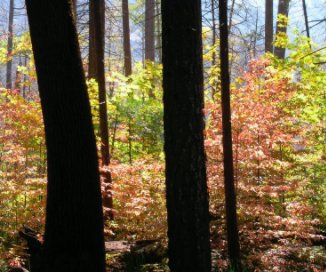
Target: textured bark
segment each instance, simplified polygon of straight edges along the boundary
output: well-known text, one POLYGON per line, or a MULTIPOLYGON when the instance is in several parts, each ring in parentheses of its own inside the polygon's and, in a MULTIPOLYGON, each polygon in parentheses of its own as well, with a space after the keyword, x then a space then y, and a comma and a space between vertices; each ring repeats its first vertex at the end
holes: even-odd
POLYGON ((14 0, 10 0, 9 9, 8 31, 7 53, 7 55, 9 59, 6 65, 6 87, 7 89, 11 89, 12 87, 12 62, 11 58, 13 46, 13 27, 14 7, 14 0))
POLYGON ((224 173, 225 200, 227 225, 228 247, 230 261, 233 271, 237 272, 241 271, 240 249, 238 233, 238 228, 236 210, 236 198, 234 180, 233 155, 232 146, 231 112, 230 101, 230 84, 228 52, 228 38, 227 15, 227 0, 221 0, 219 6, 220 34, 220 50, 221 72, 222 103, 222 114, 223 136, 223 151, 224 173))
POLYGON ((52 272, 65 271, 74 272, 105 271, 105 262, 103 228, 103 218, 98 167, 97 155, 89 102, 76 31, 73 21, 72 2, 61 0, 56 1, 48 0, 26 0, 26 4, 36 68, 45 128, 47 152, 48 176, 46 218, 44 242, 42 256, 42 272, 52 272))
MULTIPOLYGON (((288 17, 289 9, 289 4, 290 0, 279 0, 278 9, 278 14, 281 14, 287 17, 288 17)), ((285 58, 285 48, 275 47, 274 50, 275 57, 276 56, 280 58, 283 59, 285 58)), ((277 22, 276 29, 276 35, 281 32, 287 33, 287 27, 282 26, 278 23, 277 22)))
POLYGON ((265 0, 265 52, 269 52, 272 53, 273 51, 273 0, 265 0))
POLYGON ((145 61, 155 61, 155 0, 146 0, 145 5, 145 61))
POLYGON ((128 76, 132 74, 132 60, 131 53, 130 38, 130 34, 129 15, 129 11, 128 0, 122 0, 122 7, 123 27, 123 38, 124 58, 124 64, 125 76, 128 76))
POLYGON ((112 195, 110 191, 112 182, 111 174, 108 168, 110 161, 108 127, 107 110, 106 93, 105 78, 104 55, 104 40, 105 18, 104 14, 105 8, 105 0, 100 0, 96 1, 90 1, 90 32, 92 32, 90 35, 90 46, 89 75, 92 78, 96 79, 98 84, 99 98, 99 108, 100 130, 100 137, 101 145, 100 147, 102 166, 105 170, 101 174, 103 184, 105 188, 103 195, 103 205, 105 209, 104 216, 105 220, 113 219, 113 214, 112 210, 113 206, 112 195))
POLYGON ((169 265, 172 272, 194 271, 209 272, 211 266, 209 236, 208 194, 207 192, 205 159, 203 133, 204 125, 203 118, 203 80, 201 14, 201 5, 200 0, 184 0, 176 1, 162 0, 162 24, 163 60, 164 116, 166 171, 166 189, 168 221, 169 255, 169 265))

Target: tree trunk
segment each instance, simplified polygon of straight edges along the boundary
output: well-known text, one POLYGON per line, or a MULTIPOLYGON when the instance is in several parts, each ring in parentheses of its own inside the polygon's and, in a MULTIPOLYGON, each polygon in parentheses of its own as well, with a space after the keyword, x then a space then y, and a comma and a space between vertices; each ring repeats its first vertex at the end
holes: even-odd
POLYGON ((272 53, 273 51, 273 0, 265 0, 265 50, 266 54, 268 52, 272 53))
POLYGON ((9 8, 9 12, 8 31, 8 35, 7 52, 8 60, 6 66, 6 87, 7 89, 11 89, 12 87, 12 59, 13 39, 13 27, 14 7, 14 0, 10 0, 9 8))
POLYGON ((220 31, 220 50, 221 72, 222 103, 222 113, 223 135, 223 150, 225 197, 227 227, 228 243, 229 257, 232 269, 237 272, 241 271, 240 249, 238 233, 238 228, 236 210, 236 196, 234 182, 233 154, 232 147, 231 111, 230 102, 230 84, 228 52, 228 38, 227 15, 227 0, 221 0, 219 7, 220 31))
POLYGON ((157 42, 156 47, 158 55, 158 61, 161 65, 162 61, 162 41, 161 37, 162 33, 161 30, 161 22, 160 5, 160 1, 157 0, 155 4, 156 4, 156 32, 157 42))
MULTIPOLYGON (((216 43, 216 30, 215 13, 215 0, 211 0, 211 5, 212 23, 212 47, 214 47, 216 43)), ((212 66, 215 66, 216 64, 216 55, 215 48, 212 54, 212 66)), ((215 88, 215 86, 212 87, 215 88)), ((212 92, 215 93, 215 92, 216 91, 212 92)))
POLYGON ((307 37, 310 38, 310 31, 309 26, 308 15, 307 11, 306 2, 305 0, 302 0, 304 14, 305 20, 305 25, 306 29, 307 37))
MULTIPOLYGON (((278 9, 278 14, 281 14, 287 17, 288 17, 289 9, 289 4, 290 0, 279 0, 278 9)), ((274 50, 275 57, 276 56, 280 58, 283 59, 285 58, 285 48, 275 47, 274 50)), ((281 24, 278 22, 277 21, 276 31, 276 35, 279 33, 283 32, 286 33, 287 31, 287 26, 283 26, 284 24, 285 23, 281 24)))
POLYGON ((105 262, 103 228, 103 218, 97 155, 89 102, 76 31, 73 21, 71 1, 31 0, 26 0, 26 4, 34 55, 45 128, 47 152, 48 176, 46 220, 44 242, 42 256, 42 272, 67 271, 74 272, 105 271, 105 262))
POLYGON ((113 208, 111 188, 112 180, 110 172, 108 168, 110 161, 109 147, 108 126, 107 111, 105 78, 104 55, 104 39, 105 17, 104 11, 105 11, 105 0, 100 0, 98 1, 90 1, 90 38, 94 39, 90 41, 89 76, 96 79, 98 84, 99 98, 99 108, 100 130, 100 146, 102 166, 104 169, 101 176, 103 184, 105 188, 103 195, 104 215, 105 220, 109 219, 113 220, 113 215, 112 208, 113 208))
POLYGON ((125 76, 128 76, 132 74, 132 64, 130 40, 130 34, 129 17, 129 13, 128 0, 122 0, 122 7, 123 27, 123 38, 124 58, 124 64, 125 76))
MULTIPOLYGON (((21 88, 22 74, 19 70, 17 66, 16 71, 15 86, 15 90, 17 90, 21 95, 21 88)), ((21 61, 21 57, 19 57, 19 66, 23 65, 22 64, 21 61)))
POLYGON ((148 61, 155 61, 155 0, 146 0, 145 5, 145 62, 148 61))
POLYGON ((201 15, 201 0, 184 0, 176 1, 162 0, 161 8, 162 12, 163 65, 164 114, 166 173, 169 251, 169 265, 172 272, 181 271, 189 272, 194 271, 209 272, 211 267, 209 236, 209 224, 208 201, 203 131, 204 127, 203 106, 203 77, 201 15))

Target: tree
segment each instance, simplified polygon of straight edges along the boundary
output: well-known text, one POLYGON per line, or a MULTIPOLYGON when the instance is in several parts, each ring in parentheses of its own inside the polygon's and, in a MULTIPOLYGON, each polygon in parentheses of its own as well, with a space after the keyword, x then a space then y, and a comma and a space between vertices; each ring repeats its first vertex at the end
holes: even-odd
MULTIPOLYGON (((282 15, 283 16, 288 17, 289 9, 289 4, 290 0, 279 0, 278 7, 278 16, 282 15)), ((278 20, 276 27, 276 35, 279 35, 286 34, 287 30, 287 23, 284 23, 283 20, 278 20)), ((284 59, 285 55, 285 48, 275 46, 274 51, 275 56, 280 57, 278 58, 284 59)))
POLYGON ((46 221, 41 266, 41 272, 70 271, 88 272, 93 271, 105 271, 105 263, 103 231, 103 218, 97 157, 96 148, 86 84, 81 61, 77 36, 72 14, 72 1, 46 1, 26 0, 26 4, 37 74, 46 135, 48 175, 46 221))
POLYGON ((203 74, 201 18, 201 0, 188 1, 190 0, 175 1, 163 0, 161 5, 162 19, 163 62, 164 116, 165 144, 164 148, 166 159, 166 189, 167 195, 169 263, 171 271, 194 271, 209 272, 211 265, 209 237, 208 198, 206 180, 205 153, 203 143, 203 131, 204 127, 203 110, 203 74))
POLYGON ((265 52, 273 52, 273 9, 273 0, 265 0, 265 52))
POLYGON ((130 36, 129 16, 129 13, 128 0, 122 0, 122 8, 123 28, 123 38, 124 58, 124 68, 125 76, 128 76, 132 74, 132 65, 131 60, 132 62, 131 55, 130 36))
POLYGON ((112 180, 111 175, 108 168, 110 161, 108 128, 106 95, 105 78, 104 55, 104 38, 105 18, 104 14, 105 8, 105 4, 104 0, 98 1, 89 1, 90 23, 89 27, 90 31, 89 42, 89 78, 93 78, 98 82, 99 104, 100 140, 100 147, 102 167, 103 167, 102 180, 104 186, 103 203, 105 210, 105 219, 113 219, 113 214, 112 210, 113 206, 112 199, 112 195, 110 191, 112 180))
POLYGON ((306 2, 305 0, 302 0, 303 8, 304 15, 305 21, 305 25, 306 29, 307 37, 310 38, 310 31, 308 17, 306 2))
POLYGON ((221 73, 222 107, 223 140, 223 150, 224 172, 225 196, 228 244, 229 255, 231 266, 234 271, 241 271, 240 249, 238 233, 238 228, 236 210, 236 198, 234 182, 233 154, 232 147, 231 111, 230 102, 230 87, 228 43, 227 9, 227 0, 219 1, 220 37, 220 51, 221 73))
POLYGON ((155 28, 155 0, 146 0, 145 5, 145 61, 155 61, 155 34, 154 36, 155 28))
POLYGON ((14 0, 10 0, 9 8, 9 12, 8 31, 8 35, 7 52, 8 60, 6 66, 6 87, 7 89, 11 89, 12 87, 12 60, 13 40, 13 27, 14 7, 14 0))

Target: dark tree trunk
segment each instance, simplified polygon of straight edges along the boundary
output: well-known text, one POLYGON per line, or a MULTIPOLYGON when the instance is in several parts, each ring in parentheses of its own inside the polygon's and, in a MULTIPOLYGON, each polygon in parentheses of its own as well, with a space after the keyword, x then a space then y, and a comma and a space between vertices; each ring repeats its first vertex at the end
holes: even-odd
POLYGON ((104 55, 104 40, 105 18, 105 0, 99 0, 97 1, 90 1, 90 41, 89 77, 95 78, 98 84, 99 96, 99 108, 100 130, 100 136, 101 146, 100 146, 102 166, 104 170, 101 175, 103 184, 105 188, 103 196, 103 203, 105 210, 104 214, 105 220, 113 218, 112 206, 113 207, 112 195, 110 191, 112 182, 111 174, 108 168, 110 161, 109 147, 108 126, 107 111, 105 78, 104 55))
POLYGON ((73 22, 72 1, 32 0, 26 0, 26 4, 37 74, 45 128, 47 151, 48 175, 46 221, 42 258, 42 272, 50 272, 65 271, 74 272, 105 271, 105 261, 103 231, 103 218, 99 177, 97 155, 89 103, 75 26, 73 22))
MULTIPOLYGON (((278 9, 278 14, 281 14, 287 17, 288 17, 289 9, 289 4, 290 0, 279 0, 278 9)), ((275 47, 274 50, 275 57, 276 56, 280 58, 283 59, 285 58, 285 48, 275 47)), ((282 26, 285 24, 281 24, 277 22, 276 29, 276 35, 279 33, 283 32, 286 33, 287 31, 287 26, 282 26)))
POLYGON ((220 50, 221 72, 222 103, 222 113, 223 135, 223 147, 224 169, 224 175, 226 211, 227 227, 228 243, 229 257, 233 271, 239 272, 241 270, 240 249, 238 233, 238 228, 236 210, 236 198, 234 182, 233 154, 232 149, 231 111, 230 102, 230 84, 228 52, 228 38, 227 15, 227 0, 221 0, 219 6, 220 32, 220 50))
POLYGON ((160 5, 160 1, 157 0, 155 4, 156 6, 156 33, 157 41, 156 46, 158 57, 158 62, 161 63, 162 63, 162 43, 161 34, 162 36, 161 27, 161 22, 160 5))
POLYGON ((131 55, 130 36, 129 16, 129 11, 128 0, 122 0, 122 7, 123 27, 123 38, 124 58, 124 64, 125 76, 128 76, 132 74, 132 59, 131 55))
POLYGON ((11 56, 12 58, 13 40, 13 27, 14 7, 14 0, 10 0, 9 9, 8 31, 8 35, 7 52, 8 59, 9 59, 6 65, 6 87, 7 89, 11 89, 12 87, 12 61, 11 56))
POLYGON ((201 0, 182 0, 176 1, 162 0, 162 27, 163 57, 164 117, 166 168, 166 184, 168 220, 169 255, 169 265, 172 272, 181 271, 189 272, 194 271, 209 272, 211 265, 209 235, 208 195, 207 191, 205 157, 203 138, 204 121, 203 110, 203 80, 201 14, 201 0))
MULTIPOLYGON (((212 23, 212 46, 214 47, 216 43, 216 30, 215 13, 215 0, 211 0, 211 5, 212 23)), ((216 54, 215 49, 212 54, 212 66, 215 66, 216 64, 216 54)), ((212 87, 215 88, 215 86, 212 87)))
POLYGON ((148 61, 155 61, 155 0, 146 0, 145 5, 145 62, 148 61))
MULTIPOLYGON (((211 6, 212 24, 212 47, 214 48, 212 54, 212 60, 211 64, 213 68, 216 64, 216 54, 215 47, 217 34, 216 36, 216 21, 215 15, 216 9, 215 0, 211 0, 211 6)), ((217 88, 216 84, 218 83, 216 81, 215 78, 212 84, 212 95, 214 99, 216 92, 217 88)))
POLYGON ((305 25, 306 29, 307 37, 310 38, 310 31, 309 26, 308 15, 307 11, 306 2, 305 0, 302 0, 304 14, 305 20, 305 25))
POLYGON ((273 51, 273 0, 265 0, 265 52, 269 52, 272 53, 273 51))

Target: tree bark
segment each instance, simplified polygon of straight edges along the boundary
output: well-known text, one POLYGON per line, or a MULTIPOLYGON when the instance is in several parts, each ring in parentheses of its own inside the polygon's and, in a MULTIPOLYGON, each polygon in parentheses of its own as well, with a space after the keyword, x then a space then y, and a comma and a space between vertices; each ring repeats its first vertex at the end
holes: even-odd
POLYGON ((310 38, 310 31, 308 17, 307 9, 306 5, 306 1, 304 0, 302 0, 304 15, 305 21, 305 25, 306 29, 307 37, 310 38))
POLYGON ((12 59, 13 39, 13 27, 14 7, 14 0, 10 0, 9 9, 8 31, 8 35, 7 52, 8 60, 6 66, 6 87, 7 89, 11 89, 12 87, 12 59))
MULTIPOLYGON (((289 4, 290 0, 279 0, 278 9, 278 14, 281 14, 287 17, 288 17, 289 9, 289 4)), ((275 57, 276 56, 280 58, 283 59, 285 58, 285 48, 275 47, 274 50, 275 57)), ((277 21, 276 30, 276 35, 279 33, 283 32, 286 33, 287 31, 287 26, 283 26, 278 22, 277 21)))
POLYGON ((273 51, 273 0, 265 0, 265 50, 266 54, 268 52, 272 53, 273 51))
POLYGON ((224 173, 225 200, 226 210, 228 244, 229 257, 232 269, 237 272, 242 271, 240 256, 240 248, 238 232, 238 228, 236 210, 236 197, 234 181, 233 153, 232 146, 231 110, 230 101, 230 86, 229 65, 228 38, 227 15, 227 0, 221 0, 219 6, 220 34, 220 50, 221 72, 222 103, 222 114, 223 136, 223 151, 224 173))
POLYGON ((129 13, 128 0, 122 0, 122 7, 123 27, 123 38, 124 58, 124 64, 125 76, 128 76, 132 74, 132 59, 131 55, 130 36, 129 16, 129 13))
POLYGON ((56 1, 48 0, 26 0, 26 4, 36 68, 45 128, 47 152, 48 177, 46 219, 41 272, 69 271, 74 272, 105 271, 105 262, 103 230, 103 218, 97 155, 89 102, 76 31, 73 21, 72 2, 60 0, 56 1))
POLYGON ((113 212, 112 210, 113 206, 112 193, 110 192, 112 183, 112 178, 109 169, 108 169, 110 161, 109 146, 108 125, 107 110, 105 78, 104 55, 104 39, 105 17, 104 11, 105 11, 105 0, 99 0, 97 1, 90 1, 90 35, 90 39, 89 68, 89 77, 96 79, 98 84, 99 98, 99 108, 100 130, 100 138, 101 144, 100 146, 102 166, 104 169, 101 176, 104 187, 103 200, 103 205, 105 210, 104 215, 105 220, 113 220, 113 212))
POLYGON ((145 62, 148 61, 155 61, 155 0, 146 0, 145 5, 145 62))
POLYGON ((162 14, 163 69, 164 107, 165 152, 166 160, 166 184, 168 220, 169 255, 169 265, 172 272, 193 271, 209 272, 211 267, 209 236, 209 224, 208 201, 203 131, 204 127, 203 104, 203 74, 201 16, 201 0, 182 0, 176 1, 162 0, 161 8, 162 14))

